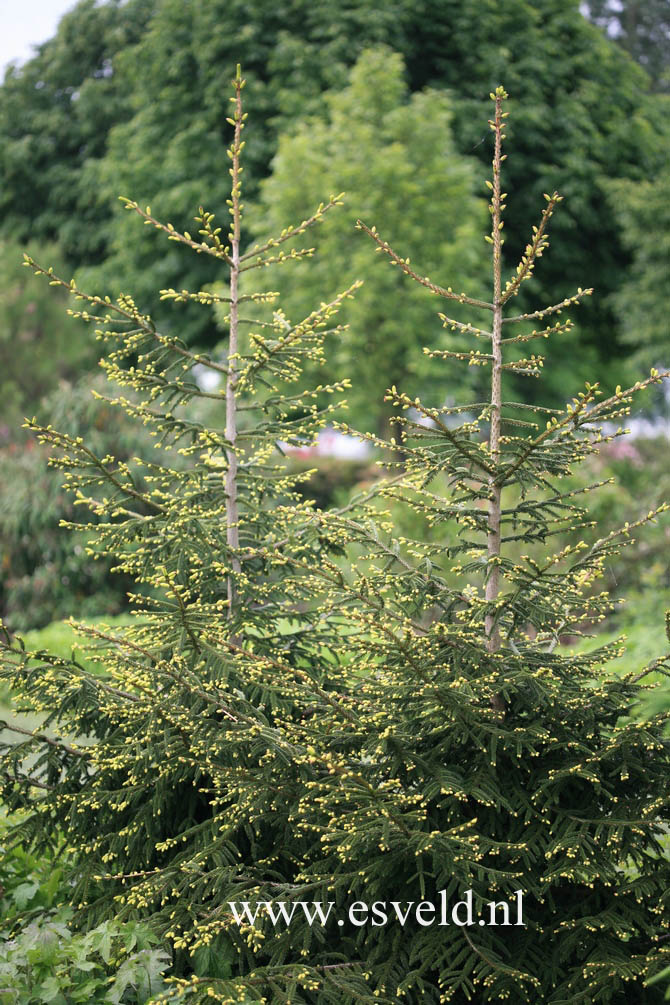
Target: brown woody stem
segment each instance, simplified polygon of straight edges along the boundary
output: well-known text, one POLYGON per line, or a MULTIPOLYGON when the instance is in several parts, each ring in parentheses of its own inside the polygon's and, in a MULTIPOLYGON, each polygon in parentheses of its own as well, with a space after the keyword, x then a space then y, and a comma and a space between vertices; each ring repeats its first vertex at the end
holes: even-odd
MULTIPOLYGON (((501 510, 502 488, 497 478, 500 462, 501 413, 502 401, 502 319, 503 305, 501 279, 502 261, 502 221, 501 174, 503 127, 503 94, 497 93, 495 99, 495 118, 492 124, 495 135, 495 147, 493 163, 493 192, 491 202, 493 258, 493 282, 494 286, 493 307, 491 400, 489 445, 491 470, 488 481, 489 495, 487 556, 488 566, 485 597, 488 604, 495 605, 500 592, 501 510)), ((488 652, 495 653, 500 649, 501 641, 497 615, 494 610, 490 610, 485 619, 488 652)), ((501 697, 496 695, 491 701, 492 708, 504 713, 505 705, 501 697)))
POLYGON ((228 465, 225 482, 226 504, 226 535, 228 547, 233 554, 231 562, 233 573, 228 579, 228 617, 232 619, 235 599, 234 574, 240 573, 241 567, 237 553, 239 549, 239 520, 237 474, 238 470, 238 458, 236 449, 237 427, 236 389, 238 378, 238 358, 239 297, 238 288, 240 269, 240 225, 241 211, 240 188, 240 170, 241 132, 243 124, 241 91, 243 84, 239 71, 234 82, 235 93, 234 138, 232 148, 232 185, 231 198, 232 230, 230 236, 231 246, 229 338, 227 368, 226 395, 226 420, 225 435, 228 442, 227 455, 228 465))
MULTIPOLYGON (((500 442, 502 387, 502 343, 501 252, 502 248, 501 227, 501 189, 500 182, 502 131, 502 95, 496 95, 494 128, 495 134, 495 151, 493 163, 493 193, 491 202, 492 224, 494 297, 493 302, 491 406, 489 444, 492 471, 488 481, 489 488, 488 575, 486 586, 486 601, 492 604, 497 600, 500 589, 499 563, 501 544, 501 487, 495 478, 500 461, 500 442)), ((486 617, 487 646, 490 653, 500 649, 500 633, 494 613, 490 612, 486 617)))

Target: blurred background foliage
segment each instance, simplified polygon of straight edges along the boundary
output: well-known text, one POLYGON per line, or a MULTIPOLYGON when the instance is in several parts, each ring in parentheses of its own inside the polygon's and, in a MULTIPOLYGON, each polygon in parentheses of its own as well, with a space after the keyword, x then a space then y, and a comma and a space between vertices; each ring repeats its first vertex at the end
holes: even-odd
POLYGON ((56 272, 64 267, 60 249, 53 245, 44 245, 37 249, 32 245, 20 245, 0 238, 0 371, 1 403, 0 420, 0 447, 14 441, 24 416, 34 411, 44 396, 54 390, 60 381, 76 379, 93 364, 95 356, 95 344, 83 327, 67 315, 68 299, 64 293, 52 289, 22 265, 22 251, 38 253, 51 263, 56 272))
MULTIPOLYGON (((283 269, 273 279, 282 308, 293 323, 307 316, 319 300, 330 300, 359 277, 366 276, 363 288, 339 311, 338 320, 351 326, 330 349, 329 370, 352 378, 347 419, 354 427, 388 436, 392 415, 380 392, 396 383, 413 396, 423 389, 436 368, 426 364, 422 346, 461 349, 459 337, 445 334, 436 315, 438 300, 425 289, 406 282, 399 270, 373 258, 369 240, 355 230, 356 219, 377 223, 383 238, 437 282, 446 275, 450 285, 480 299, 485 297, 489 255, 481 236, 487 225, 487 208, 479 193, 478 163, 457 153, 451 132, 452 104, 445 91, 427 90, 408 95, 402 56, 385 47, 365 50, 351 71, 344 89, 324 92, 321 113, 301 119, 280 137, 270 176, 261 183, 260 197, 250 211, 251 226, 261 244, 288 223, 305 219, 325 196, 346 192, 344 210, 331 214, 309 238, 316 255, 283 269)), ((477 378, 488 377, 477 368, 470 369, 471 380, 464 386, 462 373, 454 367, 454 380, 447 389, 461 402, 471 399, 477 378)), ((261 291, 267 287, 263 271, 251 271, 242 291, 261 291)), ((433 383, 431 390, 442 402, 448 386, 433 383)))
MULTIPOLYGON (((96 516, 76 505, 74 498, 62 488, 62 472, 48 466, 48 452, 32 439, 18 438, 0 448, 0 615, 10 630, 25 632, 69 616, 77 618, 116 615, 128 608, 127 592, 132 585, 128 577, 112 572, 109 559, 95 559, 86 546, 92 532, 85 530, 64 530, 60 521, 96 525, 96 516)), ((83 436, 90 447, 100 458, 111 453, 119 460, 127 460, 138 453, 146 457, 153 448, 153 442, 140 425, 133 423, 125 412, 92 395, 90 391, 105 392, 106 379, 98 374, 95 379, 88 377, 75 384, 63 382, 39 405, 39 414, 47 415, 51 424, 72 436, 83 436)))
MULTIPOLYGON (((60 476, 20 428, 22 416, 36 413, 121 459, 149 450, 140 429, 91 395, 98 349, 89 331, 66 315, 64 298, 21 266, 22 250, 93 292, 133 294, 139 305, 189 344, 216 352, 223 335, 215 311, 159 301, 156 290, 169 286, 197 290, 217 283, 216 262, 190 254, 122 211, 119 194, 150 204, 155 215, 187 230, 199 203, 226 222, 228 83, 239 61, 248 81, 247 104, 252 120, 244 179, 248 223, 256 240, 311 213, 317 203, 344 189, 347 200, 316 232, 314 260, 286 265, 282 280, 283 306, 293 320, 359 277, 366 282, 344 317, 351 329, 332 343, 324 380, 351 377, 349 422, 364 430, 387 433, 394 420, 382 398, 389 383, 426 393, 423 346, 450 343, 434 312, 442 306, 426 291, 409 289, 353 228, 357 216, 373 224, 425 275, 477 296, 490 268, 481 236, 491 149, 488 131, 489 92, 502 82, 511 96, 510 149, 504 184, 510 195, 504 251, 507 268, 516 266, 547 191, 558 189, 566 198, 551 227, 552 250, 522 294, 522 311, 559 299, 580 286, 594 286, 596 295, 576 314, 577 329, 549 345, 542 401, 559 404, 595 375, 607 388, 637 380, 649 365, 669 366, 667 305, 670 301, 670 2, 664 0, 362 0, 80 0, 30 61, 7 69, 0 95, 0 611, 12 630, 36 629, 64 616, 113 616, 126 610, 128 583, 86 554, 86 534, 59 530, 60 519, 89 520, 62 490, 60 476)), ((668 498, 667 439, 637 440, 626 451, 603 453, 597 477, 619 476, 619 486, 602 490, 595 517, 604 531, 668 498)), ((669 601, 667 526, 647 532, 642 550, 627 549, 605 584, 616 595, 631 589, 645 615, 669 601)), ((310 459, 304 492, 323 505, 340 504, 374 475, 369 463, 310 459)), ((477 398, 488 371, 445 366, 443 382, 428 387, 436 404, 477 398)), ((648 402, 647 413, 661 420, 668 406, 662 396, 648 402)), ((537 387, 529 380, 514 391, 532 401, 537 387)))
MULTIPOLYGON (((576 0, 360 0, 191 0, 130 0, 126 3, 83 0, 62 20, 58 32, 27 64, 6 73, 0 104, 0 233, 15 241, 58 242, 69 270, 108 291, 131 290, 149 308, 155 289, 177 285, 195 289, 216 278, 216 265, 205 256, 195 261, 176 245, 166 247, 149 228, 139 233, 117 202, 119 193, 151 205, 158 217, 185 226, 200 202, 224 214, 227 179, 227 84, 238 61, 243 65, 256 128, 247 151, 246 198, 254 204, 261 181, 270 174, 280 138, 307 128, 304 120, 333 106, 322 97, 352 86, 348 75, 363 51, 383 43, 404 59, 407 93, 414 95, 426 88, 449 94, 455 155, 489 162, 490 144, 481 124, 488 115, 488 93, 502 81, 512 97, 510 139, 516 152, 508 167, 507 265, 514 266, 527 241, 543 191, 558 189, 567 199, 552 231, 552 252, 526 298, 534 304, 572 291, 575 285, 594 286, 599 294, 582 312, 580 342, 586 376, 594 359, 615 384, 628 352, 613 297, 626 285, 637 247, 610 201, 610 182, 627 180, 632 213, 638 183, 653 182, 667 166, 668 106, 657 87, 662 69, 650 76, 629 54, 643 62, 644 34, 632 45, 607 4, 592 4, 595 25, 584 16, 576 0)), ((188 341, 214 345, 220 336, 210 317, 194 308, 181 311, 178 327, 188 341)), ((555 393, 561 391, 566 373, 576 378, 573 346, 554 349, 551 371, 555 393)), ((387 174, 393 202, 399 202, 411 170, 408 164, 387 174)), ((645 8, 645 25, 655 9, 654 31, 662 33, 666 6, 628 2, 624 8, 645 8)), ((392 93, 400 117, 408 95, 397 85, 392 93)), ((176 323, 166 307, 156 313, 164 324, 176 323)), ((654 58, 667 66, 667 51, 661 46, 654 58)), ((371 253, 362 279, 376 266, 371 253)), ((363 322, 374 328, 374 314, 363 322)))

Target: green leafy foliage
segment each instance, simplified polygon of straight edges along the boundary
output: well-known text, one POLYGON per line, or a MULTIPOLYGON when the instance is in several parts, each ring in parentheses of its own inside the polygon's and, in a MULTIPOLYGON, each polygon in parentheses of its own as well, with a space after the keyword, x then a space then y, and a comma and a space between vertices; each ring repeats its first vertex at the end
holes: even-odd
POLYGON ((120 925, 112 921, 105 922, 85 934, 73 934, 67 926, 68 912, 62 911, 51 918, 43 918, 27 925, 15 937, 4 942, 0 947, 0 996, 7 1005, 39 1005, 48 1003, 62 1005, 143 1005, 169 989, 163 978, 171 956, 163 949, 157 947, 159 940, 143 927, 130 922, 120 925))
MULTIPOLYGON (((116 293, 132 287, 138 304, 152 304, 155 290, 180 284, 195 290, 216 279, 215 265, 206 255, 193 258, 176 246, 166 250, 148 228, 138 235, 117 205, 119 191, 151 205, 159 218, 179 224, 185 209, 208 194, 213 206, 225 201, 225 89, 221 85, 242 59, 260 128, 247 150, 247 197, 254 200, 283 133, 293 132, 296 120, 321 110, 321 93, 345 89, 349 72, 364 49, 384 44, 403 56, 412 94, 429 87, 450 92, 455 146, 460 155, 486 158, 480 123, 485 119, 483 96, 503 78, 518 107, 514 125, 518 135, 516 163, 510 164, 509 187, 518 194, 507 220, 506 265, 511 267, 521 254, 533 220, 532 207, 543 191, 563 190, 569 201, 554 230, 554 253, 537 285, 528 289, 526 306, 540 306, 549 291, 560 298, 580 282, 596 288, 599 296, 585 311, 578 354, 574 342, 556 340, 547 388, 557 402, 576 365, 585 380, 595 365, 613 386, 620 380, 626 352, 609 296, 620 288, 629 264, 620 221, 608 205, 608 181, 650 182, 666 167, 660 138, 666 114, 648 99, 649 79, 621 47, 583 17, 578 0, 508 0, 503 4, 473 0, 298 0, 290 4, 221 0, 104 2, 85 1, 62 21, 58 34, 25 66, 10 72, 3 86, 0 118, 1 232, 15 239, 57 240, 84 288, 96 263, 95 284, 116 293)), ((212 346, 218 337, 210 316, 188 307, 178 330, 188 343, 212 346)), ((623 8, 636 11, 637 22, 663 23, 656 3, 631 3, 623 8)), ((164 330, 171 320, 159 304, 153 312, 164 330)), ((421 228, 433 227, 432 214, 426 210, 421 228)))
MULTIPOLYGON (((247 198, 253 198, 260 180, 267 174, 282 124, 317 105, 322 90, 345 83, 348 66, 365 44, 399 41, 403 34, 397 15, 408 7, 405 0, 380 5, 372 0, 335 4, 305 0, 281 6, 267 0, 250 5, 242 0, 196 0, 187 6, 177 0, 160 0, 137 47, 128 48, 120 58, 120 73, 130 84, 132 114, 110 131, 107 154, 98 167, 98 198, 106 205, 110 241, 107 257, 101 268, 81 275, 115 292, 132 287, 138 304, 152 303, 157 288, 181 285, 191 289, 202 288, 217 276, 215 263, 206 256, 192 257, 177 246, 165 248, 148 229, 139 233, 118 210, 117 195, 131 193, 141 204, 149 203, 161 220, 179 222, 186 206, 198 204, 205 192, 210 205, 223 205, 227 197, 226 150, 230 137, 226 127, 227 93, 221 82, 230 78, 239 60, 243 63, 259 128, 245 152, 247 198), (197 149, 200 154, 195 162, 191 153, 197 149)), ((214 345, 219 336, 211 315, 186 304, 178 329, 189 344, 214 345)), ((157 304, 152 312, 164 330, 172 318, 157 304)))
MULTIPOLYGON (((15 438, 13 431, 28 412, 33 412, 39 399, 56 388, 61 380, 71 379, 91 364, 94 355, 80 328, 65 314, 66 299, 62 294, 56 295, 24 268, 22 250, 14 243, 0 241, 0 317, 0 392, 2 396, 2 410, 0 414, 0 446, 15 438)), ((41 248, 57 268, 62 264, 54 246, 41 248)))
MULTIPOLYGON (((0 450, 0 558, 3 574, 0 584, 0 612, 9 627, 22 631, 38 628, 60 618, 116 615, 128 607, 127 592, 133 582, 128 577, 112 571, 113 562, 104 557, 96 558, 95 548, 88 547, 98 521, 95 514, 86 522, 74 495, 64 488, 62 473, 48 463, 54 452, 29 439, 25 442, 13 442, 0 450), (62 522, 71 524, 74 534, 63 534, 62 522)), ((89 445, 103 456, 111 449, 120 461, 131 457, 137 449, 154 450, 148 434, 131 423, 99 395, 105 383, 95 379, 82 381, 76 386, 63 383, 42 406, 68 435, 76 438, 86 429, 89 445)))
POLYGON ((156 995, 169 989, 162 979, 171 958, 156 936, 144 925, 133 922, 120 924, 110 919, 87 933, 71 931, 72 910, 67 903, 71 890, 64 877, 67 858, 45 854, 34 856, 19 845, 6 843, 8 831, 20 829, 21 820, 10 820, 3 814, 0 818, 0 913, 0 1000, 8 1005, 38 1005, 49 1002, 59 1005, 99 1005, 143 1005, 156 995))
POLYGON ((28 914, 39 914, 48 912, 67 896, 67 889, 63 880, 63 872, 54 856, 48 853, 41 856, 34 855, 19 845, 9 846, 5 843, 6 835, 11 826, 17 824, 17 820, 9 820, 4 812, 0 816, 0 846, 2 853, 0 864, 0 908, 2 919, 2 937, 6 938, 15 932, 19 923, 28 914))
POLYGON ((108 132, 114 123, 126 118, 128 93, 117 63, 121 52, 137 43, 153 6, 148 0, 108 0, 100 4, 92 0, 82 0, 61 19, 55 36, 40 46, 36 55, 20 67, 12 66, 5 72, 0 105, 0 171, 3 181, 0 191, 0 215, 3 235, 17 242, 58 243, 68 263, 97 262, 105 253, 105 225, 109 210, 100 200, 96 184, 96 164, 104 156, 108 132))
MULTIPOLYGON (((107 643, 104 678, 69 660, 30 650, 6 633, 1 675, 68 740, 33 736, 3 747, 3 797, 28 813, 21 832, 27 843, 46 843, 57 826, 78 857, 70 875, 78 922, 88 930, 109 919, 143 917, 175 948, 174 984, 187 1000, 315 1005, 408 1001, 585 1005, 654 1005, 663 993, 648 982, 668 965, 670 950, 663 938, 670 886, 667 712, 640 723, 632 713, 649 692, 642 678, 607 672, 617 646, 566 654, 559 641, 606 616, 611 603, 594 585, 635 524, 556 550, 553 537, 590 525, 588 511, 564 478, 620 434, 601 428, 627 416, 633 392, 661 381, 659 373, 608 396, 590 383, 560 410, 535 405, 519 420, 520 405, 506 396, 512 382, 543 367, 533 339, 566 334, 569 324, 555 314, 577 306, 592 290, 581 289, 540 310, 512 312, 512 304, 542 258, 558 194, 551 195, 514 273, 502 280, 504 91, 496 90, 491 217, 493 289, 489 301, 459 293, 418 271, 370 222, 359 225, 396 269, 443 301, 442 325, 461 334, 463 349, 426 347, 436 368, 473 360, 492 376, 490 395, 464 415, 391 386, 386 394, 404 416, 397 471, 369 493, 327 513, 301 501, 275 444, 311 439, 328 417, 301 372, 325 357, 324 339, 343 337, 331 316, 351 289, 296 323, 277 310, 269 327, 252 316, 258 296, 239 291, 244 264, 274 258, 307 222, 248 252, 241 251, 242 80, 237 73, 232 115, 230 223, 227 235, 207 210, 198 211, 198 237, 176 230, 133 202, 128 208, 181 246, 216 259, 227 280, 224 292, 165 288, 164 299, 207 306, 226 297, 228 334, 226 362, 211 359, 160 328, 126 295, 113 302, 64 282, 108 345, 107 375, 138 398, 118 400, 180 458, 175 464, 98 457, 80 440, 41 425, 38 436, 61 451, 60 465, 98 513, 98 548, 151 593, 129 627, 112 632, 82 627, 82 634, 107 643), (489 901, 511 901, 522 890, 525 925, 423 925, 413 912, 405 925, 344 922, 352 902, 453 902, 471 890, 476 911, 489 901), (260 912, 254 923, 235 920, 230 902, 269 903, 335 905, 332 923, 312 926, 303 911, 285 928, 260 912), (397 533, 378 498, 416 509, 428 526, 457 525, 450 541, 414 540, 397 533), (193 419, 191 404, 212 394, 225 402, 225 428, 193 419), (225 389, 205 393, 192 376, 196 362, 225 376, 225 389), (452 318, 451 306, 473 307, 477 323, 452 318)), ((668 509, 663 504, 636 521, 642 527, 668 509)))
POLYGON ((352 70, 347 88, 325 94, 326 119, 314 117, 302 120, 280 138, 271 176, 261 185, 261 197, 252 215, 259 240, 280 229, 283 221, 304 218, 323 191, 345 193, 344 212, 325 221, 312 238, 317 258, 295 263, 278 280, 283 308, 289 317, 303 316, 317 295, 330 296, 340 286, 361 278, 365 283, 354 300, 345 305, 342 316, 351 329, 328 359, 328 377, 343 373, 356 374, 348 400, 352 425, 386 435, 392 416, 380 390, 403 379, 412 393, 432 383, 433 367, 422 365, 423 334, 435 313, 429 299, 418 290, 399 297, 399 275, 376 269, 363 242, 352 244, 351 231, 358 216, 384 217, 390 237, 401 242, 412 260, 421 248, 428 251, 427 271, 432 275, 440 266, 448 271, 457 291, 484 274, 484 258, 479 235, 485 206, 475 195, 473 163, 459 156, 450 140, 451 105, 444 92, 428 91, 408 96, 401 57, 387 49, 365 50, 352 70))
MULTIPOLYGON (((644 182, 625 182, 613 183, 610 188, 612 206, 620 222, 624 243, 632 258, 632 265, 620 288, 614 296, 614 302, 620 319, 623 340, 637 360, 648 365, 666 365, 668 324, 667 305, 670 295, 670 277, 667 265, 670 258, 670 184, 667 171, 662 170, 655 179, 644 182)), ((670 140, 666 146, 666 164, 670 157, 670 140)), ((667 100, 666 115, 670 108, 670 104, 667 100)))

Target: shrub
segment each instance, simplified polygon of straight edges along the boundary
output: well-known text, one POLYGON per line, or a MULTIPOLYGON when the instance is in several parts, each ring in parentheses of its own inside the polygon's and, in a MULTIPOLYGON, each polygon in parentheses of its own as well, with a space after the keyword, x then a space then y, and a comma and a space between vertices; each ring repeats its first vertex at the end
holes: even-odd
POLYGON ((55 1005, 144 1005, 159 994, 169 991, 163 979, 170 957, 169 953, 155 945, 160 941, 146 927, 130 922, 123 924, 107 921, 85 934, 72 934, 67 923, 70 912, 62 910, 51 917, 44 917, 27 925, 16 936, 0 944, 0 1000, 7 1005, 40 1005, 48 1003, 55 1005))
MULTIPOLYGON (((107 921, 86 934, 74 934, 68 926, 72 911, 67 902, 70 890, 58 859, 49 854, 39 858, 22 849, 1 847, 0 867, 0 1001, 5 1005, 36 1005, 40 1003, 98 1005, 141 1005, 167 988, 161 977, 171 958, 156 936, 144 924, 107 921)), ((0 819, 0 842, 10 827, 20 827, 20 821, 10 821, 3 815, 0 819)))

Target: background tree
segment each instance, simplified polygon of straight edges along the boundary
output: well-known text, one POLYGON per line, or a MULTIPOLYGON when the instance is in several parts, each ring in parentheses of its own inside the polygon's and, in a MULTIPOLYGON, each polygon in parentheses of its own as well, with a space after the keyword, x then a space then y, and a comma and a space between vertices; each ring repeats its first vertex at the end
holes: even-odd
POLYGON ((138 42, 153 6, 151 0, 108 0, 100 5, 93 0, 82 0, 61 19, 55 36, 40 46, 36 55, 20 67, 9 66, 1 88, 0 119, 0 233, 16 242, 58 243, 68 266, 101 261, 106 255, 105 227, 110 215, 110 206, 101 202, 94 181, 93 165, 105 154, 110 127, 126 117, 129 92, 119 71, 119 53, 138 42))
MULTIPOLYGON (((222 84, 240 57, 248 68, 249 90, 264 127, 249 149, 247 196, 253 201, 259 181, 268 173, 279 135, 300 115, 312 113, 322 91, 345 87, 348 71, 363 49, 383 42, 404 56, 411 93, 430 87, 451 90, 455 146, 464 155, 482 156, 482 98, 503 76, 521 111, 515 125, 523 139, 512 181, 522 196, 508 218, 507 265, 522 253, 531 217, 528 208, 542 191, 559 187, 571 200, 555 231, 553 261, 547 265, 546 283, 556 293, 584 280, 599 290, 599 300, 586 309, 579 359, 570 343, 551 351, 557 392, 573 366, 598 360, 602 374, 616 384, 624 350, 609 297, 620 285, 629 263, 618 220, 608 211, 607 179, 651 180, 662 167, 657 127, 663 116, 646 100, 650 80, 621 47, 581 16, 578 0, 515 0, 483 9, 479 0, 396 0, 320 3, 303 0, 284 8, 265 0, 258 3, 160 0, 153 5, 86 4, 72 12, 70 24, 36 59, 9 76, 3 92, 4 125, 0 129, 4 157, 2 230, 22 234, 45 212, 44 235, 53 236, 55 227, 64 226, 69 266, 99 261, 101 285, 119 290, 132 278, 140 303, 153 289, 185 279, 193 289, 214 279, 204 255, 193 263, 175 247, 166 254, 148 229, 139 240, 118 208, 117 196, 129 191, 175 225, 183 206, 211 191, 214 202, 224 196, 221 167, 225 162, 225 105, 222 84), (44 64, 50 52, 62 62, 52 86, 44 64), (25 191, 27 182, 38 195, 36 213, 25 191), (79 51, 74 43, 80 31, 91 42, 79 51), (573 239, 579 227, 582 238, 577 246, 573 239)), ((191 341, 216 342, 216 329, 194 310, 185 314, 183 332, 191 341)), ((539 283, 526 291, 528 306, 541 303, 545 292, 539 283)))
MULTIPOLYGON (((417 5, 388 0, 381 3, 296 4, 289 15, 261 2, 252 8, 196 1, 184 15, 181 4, 162 4, 132 58, 136 76, 133 92, 138 110, 133 118, 112 132, 102 185, 111 205, 119 190, 133 191, 166 219, 175 219, 180 206, 200 190, 220 194, 223 151, 220 74, 229 75, 234 65, 233 40, 244 41, 243 61, 249 68, 250 95, 268 129, 249 151, 247 197, 254 201, 257 183, 268 173, 279 134, 290 129, 297 115, 312 112, 321 90, 345 87, 350 66, 370 43, 385 42, 404 56, 411 93, 429 87, 451 91, 453 104, 453 132, 459 153, 483 157, 479 123, 486 114, 482 98, 504 76, 521 112, 514 126, 524 138, 510 183, 522 194, 507 220, 506 262, 510 267, 523 251, 532 219, 529 207, 543 191, 559 188, 569 197, 569 208, 557 223, 553 256, 541 281, 524 290, 524 306, 541 305, 550 287, 554 295, 566 293, 580 280, 598 288, 599 299, 585 308, 579 355, 569 341, 550 350, 550 390, 560 402, 560 389, 578 366, 585 380, 596 362, 604 379, 614 386, 620 379, 625 348, 619 344, 617 319, 608 299, 620 282, 630 259, 622 244, 619 223, 609 210, 606 187, 609 178, 651 179, 663 164, 657 138, 662 115, 647 102, 648 79, 625 52, 582 17, 577 0, 544 0, 539 4, 518 0, 488 8, 484 17, 479 0, 422 0, 417 5), (204 153, 195 173, 190 155, 196 141, 204 153)), ((149 284, 156 268, 159 285, 173 285, 186 268, 197 269, 200 286, 213 276, 203 263, 161 254, 148 231, 141 242, 128 240, 127 223, 118 212, 113 222, 114 250, 103 278, 106 288, 122 288, 125 277, 145 275, 149 284)), ((215 341, 215 332, 193 327, 193 337, 215 341)))
MULTIPOLYGON (((300 119, 293 129, 281 136, 271 176, 262 183, 260 197, 250 216, 258 240, 280 229, 282 220, 304 219, 320 192, 345 192, 344 209, 335 221, 328 219, 312 236, 316 259, 294 263, 277 278, 283 307, 290 319, 303 316, 319 292, 329 297, 339 284, 363 278, 364 285, 355 299, 344 306, 342 315, 350 329, 329 353, 328 374, 349 373, 355 376, 348 398, 350 420, 354 426, 387 435, 392 412, 378 390, 403 380, 414 393, 430 382, 430 368, 423 364, 424 335, 434 313, 431 301, 420 290, 399 292, 400 275, 373 267, 367 248, 350 240, 357 217, 383 218, 411 257, 424 248, 429 274, 446 264, 457 290, 469 281, 472 289, 482 272, 483 250, 478 237, 484 206, 475 194, 474 164, 456 152, 450 135, 451 104, 444 92, 428 91, 408 95, 401 57, 387 48, 365 50, 351 71, 347 87, 324 94, 324 116, 300 119)), ((263 278, 257 272, 250 277, 258 282, 263 278)))
MULTIPOLYGON (((660 171, 656 178, 643 182, 613 182, 609 188, 612 208, 622 229, 623 241, 631 257, 631 264, 619 288, 612 297, 620 321, 623 343, 642 365, 667 365, 670 354, 668 345, 670 289, 670 174, 666 171, 660 171)), ((670 137, 666 143, 667 162, 670 163, 670 137)), ((670 104, 665 105, 670 113, 670 104)))
MULTIPOLYGON (((184 205, 197 203, 207 191, 213 204, 222 204, 226 197, 227 93, 221 82, 229 79, 237 62, 244 63, 249 95, 263 128, 251 139, 246 155, 246 198, 253 201, 260 179, 266 175, 282 125, 314 105, 325 87, 344 84, 349 64, 366 42, 401 39, 397 17, 406 0, 378 5, 371 0, 333 5, 305 0, 286 6, 263 0, 250 6, 242 0, 198 0, 185 6, 177 0, 160 0, 137 49, 127 49, 121 72, 130 79, 132 116, 110 132, 108 155, 100 166, 98 184, 111 226, 111 244, 106 264, 88 278, 116 291, 133 284, 139 303, 157 288, 175 285, 178 280, 193 289, 213 280, 216 271, 204 256, 194 259, 175 246, 157 254, 156 235, 147 230, 129 240, 128 221, 117 209, 117 195, 132 191, 141 203, 149 203, 159 218, 177 221, 184 205), (191 155, 194 148, 200 151, 196 165, 191 155)), ((180 330, 189 341, 212 346, 219 338, 211 318, 186 305, 180 330)), ((164 326, 171 322, 158 306, 156 317, 164 326)))
POLYGON ((670 89, 670 3, 666 0, 589 0, 583 5, 589 18, 606 32, 609 37, 615 39, 648 73, 656 89, 666 91, 670 89))
MULTIPOLYGON (((54 297, 23 265, 22 250, 19 245, 0 240, 0 394, 2 402, 0 417, 0 446, 18 438, 18 428, 28 412, 33 413, 40 399, 55 388, 60 380, 73 379, 94 360, 95 351, 81 329, 64 311, 66 299, 62 293, 54 297)), ((47 246, 42 248, 53 259, 55 269, 63 266, 55 246, 47 246)))

